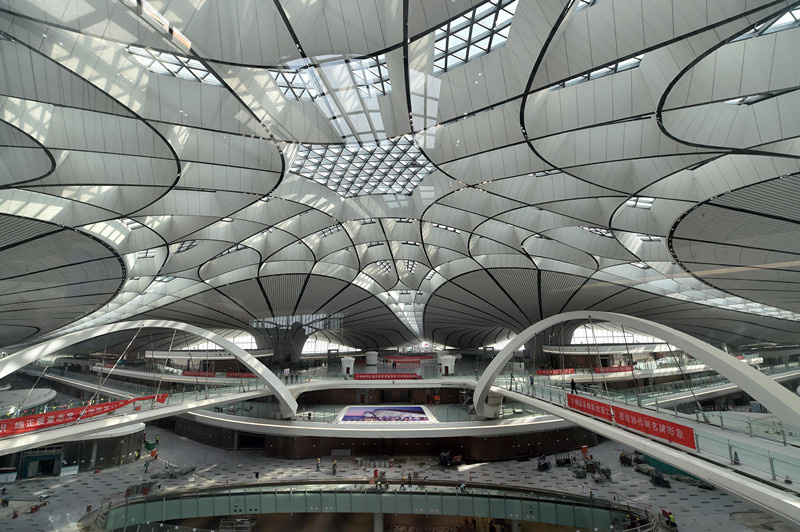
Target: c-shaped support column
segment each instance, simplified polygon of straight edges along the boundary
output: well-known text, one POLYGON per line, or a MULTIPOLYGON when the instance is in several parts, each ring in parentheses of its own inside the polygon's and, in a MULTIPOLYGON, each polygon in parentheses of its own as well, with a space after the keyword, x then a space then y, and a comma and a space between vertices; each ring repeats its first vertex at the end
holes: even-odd
POLYGON ((762 373, 723 351, 687 334, 661 324, 640 318, 616 313, 587 311, 574 311, 553 316, 540 321, 523 331, 508 343, 493 360, 481 376, 474 393, 474 406, 478 415, 486 417, 485 407, 490 387, 504 366, 521 346, 539 333, 559 323, 574 320, 589 320, 619 323, 641 332, 661 339, 706 364, 728 379, 764 405, 783 422, 800 428, 800 397, 794 394, 762 373))
POLYGON ((115 332, 143 328, 160 328, 184 331, 209 340, 221 348, 227 350, 258 376, 275 395, 280 404, 282 416, 289 418, 296 413, 298 405, 295 398, 288 389, 270 370, 254 357, 232 342, 213 332, 185 323, 166 320, 135 320, 88 328, 26 348, 0 360, 0 379, 32 362, 70 346, 96 337, 115 332))

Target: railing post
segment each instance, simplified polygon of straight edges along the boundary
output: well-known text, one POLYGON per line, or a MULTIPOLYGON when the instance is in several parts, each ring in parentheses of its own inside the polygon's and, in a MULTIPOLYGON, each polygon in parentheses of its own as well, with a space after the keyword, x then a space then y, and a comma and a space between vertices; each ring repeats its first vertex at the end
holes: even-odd
POLYGON ((698 434, 695 432, 694 436, 695 440, 695 447, 697 452, 698 452, 702 449, 700 449, 699 439, 700 439, 698 434))
POLYGON ((727 441, 728 450, 729 454, 729 458, 731 465, 734 465, 734 459, 732 446, 729 439, 727 441))
POLYGON ((720 427, 723 431, 724 430, 724 426, 723 417, 721 413, 719 416, 720 423, 720 427))

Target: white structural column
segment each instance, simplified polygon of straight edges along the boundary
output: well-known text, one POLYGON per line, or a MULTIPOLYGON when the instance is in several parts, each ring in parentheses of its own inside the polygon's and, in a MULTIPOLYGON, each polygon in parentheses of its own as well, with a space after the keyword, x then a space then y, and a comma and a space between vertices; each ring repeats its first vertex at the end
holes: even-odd
POLYGON ((574 320, 589 320, 619 323, 651 336, 658 337, 711 367, 764 405, 781 420, 785 423, 800 427, 800 398, 762 373, 721 350, 687 334, 657 323, 637 317, 607 312, 575 311, 552 316, 540 321, 523 331, 508 343, 493 360, 481 376, 474 394, 474 405, 478 415, 486 417, 488 412, 485 407, 490 388, 497 376, 516 351, 537 334, 559 323, 574 320))
POLYGON ((135 320, 94 327, 71 333, 21 350, 0 360, 0 379, 37 360, 72 345, 103 335, 116 332, 144 328, 160 328, 184 331, 209 340, 221 348, 229 351, 249 369, 255 373, 274 393, 280 404, 282 415, 288 418, 295 414, 298 406, 295 398, 288 389, 270 370, 254 357, 232 342, 213 332, 185 323, 166 320, 135 320))

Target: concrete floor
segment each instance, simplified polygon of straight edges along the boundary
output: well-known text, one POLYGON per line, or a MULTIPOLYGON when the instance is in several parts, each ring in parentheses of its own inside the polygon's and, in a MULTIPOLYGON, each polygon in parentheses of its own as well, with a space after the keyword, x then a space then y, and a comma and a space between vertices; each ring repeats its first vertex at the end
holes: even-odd
MULTIPOLYGON (((544 473, 536 471, 536 461, 508 461, 468 464, 457 469, 444 470, 434 466, 436 457, 396 457, 396 467, 387 473, 394 489, 399 488, 400 475, 415 471, 430 479, 513 485, 588 495, 591 488, 597 498, 648 504, 656 514, 663 508, 671 510, 676 516, 680 530, 692 532, 710 531, 743 532, 750 530, 782 530, 770 515, 756 514, 757 508, 720 490, 708 491, 676 482, 668 489, 652 486, 647 477, 617 463, 620 447, 616 442, 606 442, 590 450, 594 457, 612 468, 612 480, 601 485, 585 480, 574 479, 567 468, 554 468, 544 473)), ((73 531, 89 505, 98 506, 104 496, 121 495, 128 486, 149 480, 144 471, 144 460, 135 463, 69 477, 32 479, 6 485, 13 504, 8 508, 0 508, 0 529, 9 532, 54 531, 73 531), (48 496, 46 505, 34 514, 26 513, 41 496, 48 496), (12 508, 18 508, 19 518, 11 520, 12 508)), ((330 457, 323 458, 322 472, 315 472, 316 459, 294 461, 268 458, 256 454, 228 452, 177 436, 165 430, 148 427, 148 439, 160 435, 159 460, 150 465, 149 473, 159 472, 166 463, 196 466, 195 474, 178 479, 159 480, 164 490, 219 486, 231 483, 255 482, 255 472, 259 472, 259 481, 280 481, 330 479, 330 457)), ((371 474, 372 468, 355 467, 350 457, 337 457, 339 466, 337 480, 362 479, 371 474)))

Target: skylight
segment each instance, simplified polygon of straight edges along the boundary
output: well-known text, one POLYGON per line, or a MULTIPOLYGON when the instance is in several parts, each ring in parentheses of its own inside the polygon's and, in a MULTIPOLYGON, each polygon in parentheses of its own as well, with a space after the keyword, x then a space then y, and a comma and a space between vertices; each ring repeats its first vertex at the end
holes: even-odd
POLYGON ((437 228, 443 229, 460 235, 461 231, 459 229, 441 224, 433 222, 432 221, 431 225, 437 228))
POLYGON ((582 229, 596 235, 609 238, 613 238, 613 233, 610 229, 598 227, 581 226, 581 230, 582 229))
POLYGON ((404 265, 407 271, 412 274, 415 272, 417 266, 417 262, 412 260, 404 260, 404 265))
POLYGON ((247 248, 248 247, 240 243, 225 250, 218 255, 218 257, 219 257, 239 251, 243 250, 247 248))
POLYGON ((432 269, 425 275, 424 279, 425 281, 429 281, 435 276, 436 272, 436 271, 432 269))
POLYGON ((414 145, 407 136, 363 145, 352 144, 344 145, 301 145, 290 171, 317 182, 345 197, 351 197, 369 194, 410 194, 423 178, 435 169, 420 150, 414 145))
POLYGON ((637 234, 636 236, 643 242, 660 242, 661 238, 657 236, 650 235, 644 234, 637 234))
POLYGON ((151 248, 151 249, 139 251, 136 254, 136 258, 139 259, 150 258, 154 258, 156 253, 156 248, 151 248))
POLYGON ((364 219, 360 221, 361 225, 368 225, 376 223, 376 220, 371 218, 367 219, 364 219))
POLYGON ((738 105, 751 105, 766 100, 797 90, 796 88, 788 88, 790 89, 785 89, 749 95, 737 98, 726 100, 722 103, 738 105))
POLYGON ((577 13, 594 5, 600 1, 598 0, 578 0, 577 4, 578 4, 576 8, 575 9, 575 13, 577 13))
POLYGON ((777 17, 765 23, 759 24, 755 26, 749 31, 737 37, 734 41, 743 40, 800 26, 800 8, 796 8, 777 17))
POLYGON ((557 169, 552 169, 550 170, 538 171, 531 174, 533 177, 543 177, 551 175, 554 175, 562 173, 562 171, 557 169))
POLYGON ((385 55, 381 55, 359 59, 348 59, 334 63, 342 66, 339 70, 339 74, 344 74, 345 83, 339 83, 340 76, 335 76, 336 82, 326 74, 329 64, 322 67, 311 65, 305 65, 298 68, 289 67, 269 70, 285 97, 299 101, 312 101, 320 96, 339 89, 350 88, 356 88, 364 98, 368 98, 385 95, 391 91, 391 85, 385 55))
POLYGON ((391 262, 388 260, 380 260, 376 263, 380 269, 385 273, 387 273, 391 272, 392 268, 391 262))
POLYGON ((382 246, 384 243, 380 241, 371 241, 373 242, 369 242, 368 245, 369 248, 374 247, 382 246))
POLYGON ((631 265, 636 267, 640 269, 648 269, 651 267, 650 266, 643 262, 633 262, 635 263, 631 263, 631 265))
POLYGON ((342 227, 339 225, 333 225, 320 230, 318 233, 319 236, 324 238, 325 237, 341 231, 342 227))
POLYGON ((630 207, 644 209, 649 210, 652 206, 655 198, 649 197, 644 197, 632 196, 626 201, 625 206, 630 207))
POLYGON ((555 84, 550 86, 550 90, 556 90, 575 85, 609 75, 638 67, 644 55, 638 55, 633 57, 626 59, 600 67, 594 70, 555 84))
POLYGON ((212 85, 221 86, 221 82, 198 60, 167 52, 161 52, 137 46, 131 45, 128 50, 135 60, 144 66, 150 71, 155 73, 184 79, 197 81, 212 85))
POLYGON ((122 221, 129 229, 133 230, 138 229, 144 227, 143 224, 135 220, 128 218, 123 218, 122 221))
POLYGON ((451 70, 475 58, 488 53, 506 43, 513 17, 518 4, 517 0, 488 0, 466 13, 437 28, 435 32, 434 55, 434 75, 451 70))
POLYGON ((154 281, 164 283, 169 282, 175 279, 175 277, 174 276, 164 275, 159 275, 154 278, 154 281))
POLYGON ((184 241, 179 244, 175 251, 176 254, 184 252, 189 250, 198 245, 198 240, 190 240, 188 241, 184 241))

